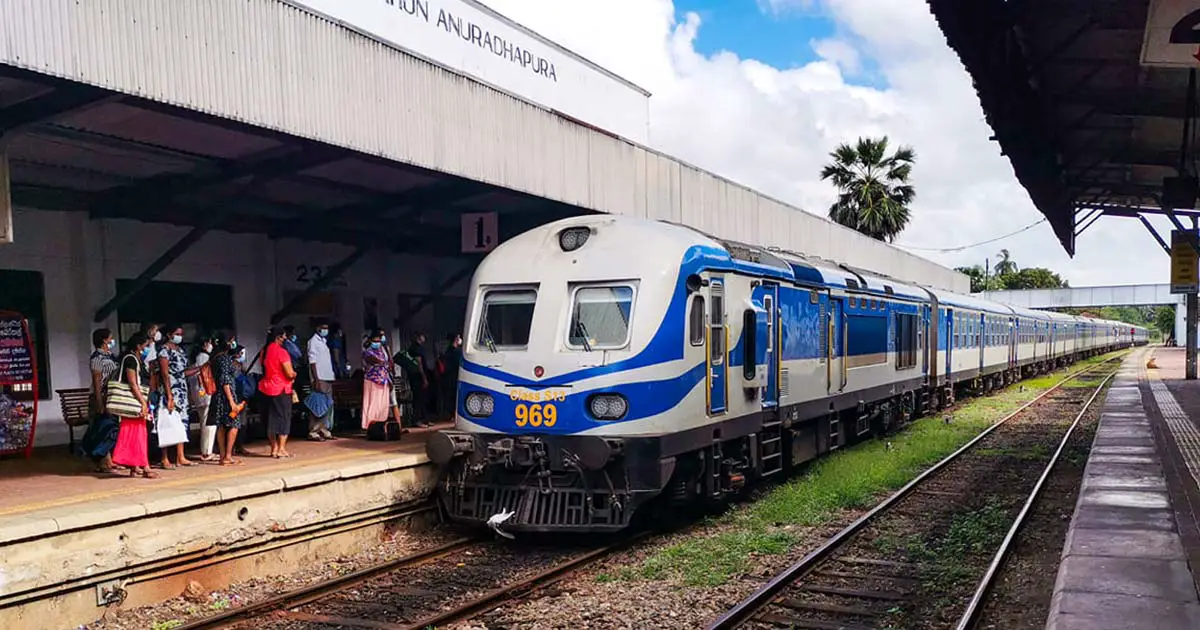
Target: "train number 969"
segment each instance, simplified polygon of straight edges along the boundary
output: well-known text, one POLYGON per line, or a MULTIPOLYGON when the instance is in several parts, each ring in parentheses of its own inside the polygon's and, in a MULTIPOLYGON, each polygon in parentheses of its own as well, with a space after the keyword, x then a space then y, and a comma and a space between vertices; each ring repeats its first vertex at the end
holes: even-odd
POLYGON ((520 403, 515 406, 514 414, 516 427, 542 427, 549 428, 554 426, 557 421, 557 410, 555 405, 551 403, 536 403, 530 404, 520 403))

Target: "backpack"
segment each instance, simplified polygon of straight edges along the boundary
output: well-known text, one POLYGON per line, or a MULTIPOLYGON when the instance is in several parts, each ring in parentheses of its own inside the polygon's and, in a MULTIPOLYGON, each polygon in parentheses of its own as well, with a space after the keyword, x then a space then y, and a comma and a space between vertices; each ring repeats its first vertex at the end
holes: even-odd
POLYGON ((413 374, 419 374, 421 370, 419 361, 409 353, 407 349, 397 353, 393 359, 395 363, 399 364, 406 373, 413 374))

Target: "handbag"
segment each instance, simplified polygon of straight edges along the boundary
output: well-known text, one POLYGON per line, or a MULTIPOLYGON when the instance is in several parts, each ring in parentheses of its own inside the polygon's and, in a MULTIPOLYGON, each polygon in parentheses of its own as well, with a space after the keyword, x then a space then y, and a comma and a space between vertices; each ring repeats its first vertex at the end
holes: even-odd
POLYGON ((134 394, 130 385, 123 380, 125 376, 125 360, 131 357, 126 356, 122 361, 116 377, 105 384, 105 409, 109 414, 124 418, 141 418, 143 411, 143 405, 134 394))
POLYGON ((215 395, 217 389, 214 377, 212 371, 211 363, 205 363, 200 367, 199 376, 199 382, 202 391, 209 396, 215 395))

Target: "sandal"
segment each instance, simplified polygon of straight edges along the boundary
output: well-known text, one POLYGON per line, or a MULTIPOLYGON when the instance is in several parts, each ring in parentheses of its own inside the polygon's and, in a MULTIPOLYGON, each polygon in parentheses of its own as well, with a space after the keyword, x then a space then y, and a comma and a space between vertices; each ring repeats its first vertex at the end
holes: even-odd
POLYGON ((197 465, 197 462, 190 460, 186 459, 179 462, 178 463, 179 466, 191 467, 197 465))
POLYGON ((150 479, 156 479, 161 477, 158 474, 148 468, 141 471, 140 473, 143 478, 150 479))

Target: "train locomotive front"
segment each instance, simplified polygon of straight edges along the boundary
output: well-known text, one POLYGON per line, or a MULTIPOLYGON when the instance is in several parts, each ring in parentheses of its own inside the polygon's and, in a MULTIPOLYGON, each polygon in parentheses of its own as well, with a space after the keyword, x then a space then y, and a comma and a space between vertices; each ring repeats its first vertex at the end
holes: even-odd
POLYGON ((660 457, 662 435, 671 434, 687 403, 704 394, 683 355, 686 290, 680 280, 681 261, 689 250, 686 229, 652 221, 633 226, 615 217, 569 218, 525 233, 499 246, 485 258, 473 277, 468 300, 463 363, 460 373, 455 429, 434 434, 426 446, 430 459, 441 468, 438 497, 452 521, 480 524, 497 517, 507 531, 615 531, 627 528, 638 508, 659 493, 673 473, 673 459, 660 457))

